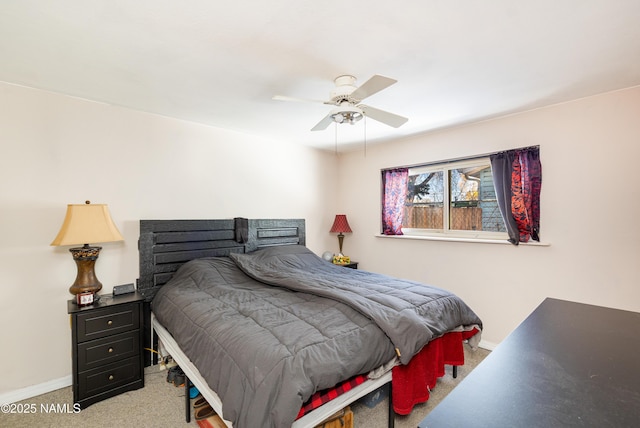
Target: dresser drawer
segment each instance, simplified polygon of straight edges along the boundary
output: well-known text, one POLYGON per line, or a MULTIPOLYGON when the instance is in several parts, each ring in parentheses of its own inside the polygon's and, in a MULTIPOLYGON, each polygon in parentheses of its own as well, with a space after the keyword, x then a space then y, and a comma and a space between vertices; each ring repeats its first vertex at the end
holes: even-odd
POLYGON ((85 313, 81 313, 77 315, 77 341, 80 342, 99 338, 131 330, 140 328, 140 306, 137 304, 125 304, 102 309, 98 309, 85 313))
POLYGON ((78 371, 84 371, 123 359, 139 355, 140 351, 140 330, 135 330, 90 341, 84 342, 78 345, 78 371))
POLYGON ((88 397, 92 396, 114 389, 132 382, 140 381, 141 377, 141 358, 137 356, 99 367, 99 368, 78 373, 79 394, 78 401, 88 397))

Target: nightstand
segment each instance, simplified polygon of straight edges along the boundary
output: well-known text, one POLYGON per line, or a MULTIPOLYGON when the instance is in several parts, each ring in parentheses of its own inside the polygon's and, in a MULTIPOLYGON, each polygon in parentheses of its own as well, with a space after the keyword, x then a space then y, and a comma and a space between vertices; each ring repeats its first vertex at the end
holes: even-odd
POLYGON ((337 264, 336 262, 336 265, 353 269, 357 269, 358 267, 358 262, 349 262, 351 263, 337 264))
POLYGON ((68 312, 71 317, 72 342, 73 390, 74 401, 82 408, 124 392, 142 388, 144 384, 143 343, 143 295, 135 293, 114 297, 102 294, 99 301, 90 306, 80 307, 72 300, 68 300, 68 312))

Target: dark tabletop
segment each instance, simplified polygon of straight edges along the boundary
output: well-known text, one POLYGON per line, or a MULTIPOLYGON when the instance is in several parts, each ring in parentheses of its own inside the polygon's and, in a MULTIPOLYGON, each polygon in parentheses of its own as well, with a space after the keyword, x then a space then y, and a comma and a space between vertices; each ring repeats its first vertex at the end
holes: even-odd
POLYGON ((640 313, 618 310, 548 298, 481 363, 419 424, 419 428, 466 427, 640 427, 640 313))

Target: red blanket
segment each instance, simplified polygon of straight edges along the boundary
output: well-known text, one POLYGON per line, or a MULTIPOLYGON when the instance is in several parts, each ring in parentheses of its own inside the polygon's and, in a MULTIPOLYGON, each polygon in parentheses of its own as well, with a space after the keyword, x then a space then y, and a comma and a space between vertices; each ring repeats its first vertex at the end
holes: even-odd
POLYGON ((478 333, 477 328, 469 331, 451 332, 431 341, 416 355, 410 361, 407 365, 401 365, 393 367, 392 380, 393 408, 396 413, 403 415, 408 415, 416 404, 429 400, 430 390, 435 387, 437 378, 444 376, 444 365, 464 365, 464 357, 463 341, 478 333))
MULTIPOLYGON (((464 365, 464 358, 463 341, 475 335, 479 331, 475 328, 469 331, 451 332, 430 342, 406 365, 394 366, 392 376, 392 388, 394 411, 399 414, 406 415, 410 413, 415 404, 426 402, 429 398, 429 392, 435 385, 438 377, 444 376, 444 365, 464 365)), ((303 405, 298 415, 297 419, 367 380, 367 375, 358 375, 339 384, 332 388, 317 392, 303 405)))

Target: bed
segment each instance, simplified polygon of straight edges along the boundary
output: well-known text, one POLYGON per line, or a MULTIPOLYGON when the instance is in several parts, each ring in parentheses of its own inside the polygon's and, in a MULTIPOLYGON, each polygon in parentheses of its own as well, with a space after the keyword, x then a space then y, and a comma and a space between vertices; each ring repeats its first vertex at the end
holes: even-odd
MULTIPOLYGON (((393 366, 403 367, 405 380, 413 376, 405 369, 424 360, 426 346, 457 333, 453 341, 461 348, 461 340, 473 336, 483 328, 480 319, 457 297, 443 290, 376 274, 334 266, 318 257, 305 247, 304 219, 265 220, 231 219, 227 220, 143 220, 140 224, 140 276, 137 289, 152 303, 150 322, 161 342, 226 423, 237 428, 257 426, 276 427, 313 427, 346 405, 384 385, 395 384, 393 366), (299 411, 313 395, 357 375, 365 375, 365 380, 327 403, 304 414, 299 411)), ((389 426, 393 427, 393 406, 390 399, 389 426)))

